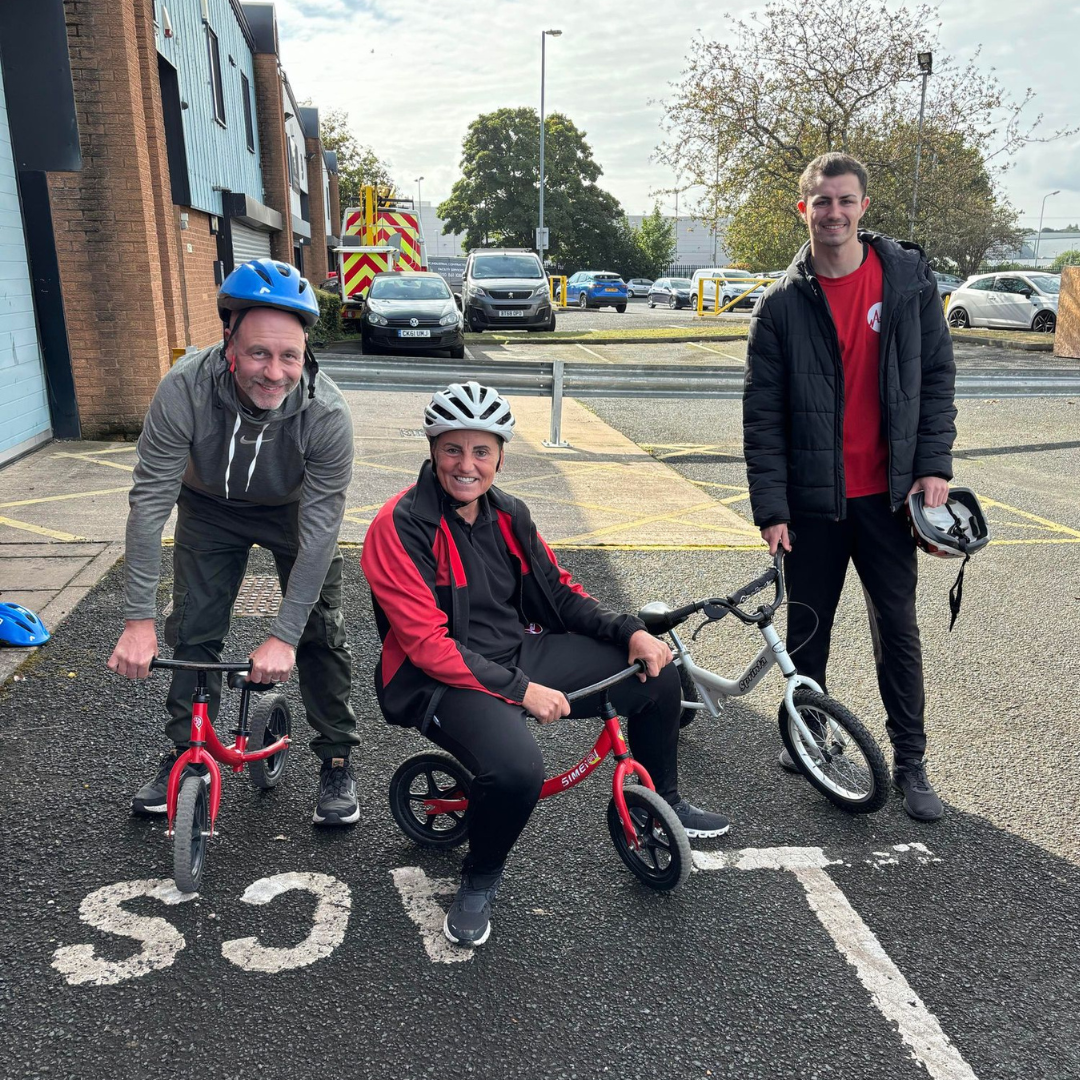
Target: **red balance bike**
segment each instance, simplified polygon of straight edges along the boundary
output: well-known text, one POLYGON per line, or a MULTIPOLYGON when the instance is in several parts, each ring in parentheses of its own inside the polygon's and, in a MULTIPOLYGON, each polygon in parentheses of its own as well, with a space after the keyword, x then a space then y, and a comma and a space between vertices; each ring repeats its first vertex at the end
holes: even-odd
MULTIPOLYGON (((624 864, 646 885, 658 891, 673 890, 690 874, 692 854, 685 831, 669 804, 657 793, 646 769, 632 758, 615 711, 605 693, 600 715, 604 725, 590 752, 568 771, 547 779, 541 789, 540 800, 567 790, 584 780, 610 752, 616 761, 606 819, 612 841, 624 864), (624 786, 631 775, 636 775, 637 783, 624 786)), ((395 820, 404 833, 421 847, 450 849, 464 842, 468 834, 467 806, 473 775, 452 756, 439 750, 410 756, 394 773, 389 788, 390 807, 395 820)), ((596 694, 645 669, 640 660, 617 674, 567 695, 569 702, 596 694)))
POLYGON ((258 790, 276 787, 282 776, 290 747, 291 716, 286 697, 280 693, 262 697, 251 707, 251 694, 272 690, 276 684, 252 684, 243 675, 251 670, 251 663, 211 663, 154 658, 149 668, 196 671, 197 685, 193 695, 189 748, 179 754, 170 772, 167 788, 167 829, 174 842, 174 879, 177 889, 188 894, 198 891, 204 868, 207 841, 213 836, 221 795, 220 762, 239 774, 247 764, 249 777, 258 790), (232 730, 235 742, 228 746, 222 745, 207 714, 210 697, 205 678, 208 671, 228 673, 228 686, 241 691, 238 726, 232 730))

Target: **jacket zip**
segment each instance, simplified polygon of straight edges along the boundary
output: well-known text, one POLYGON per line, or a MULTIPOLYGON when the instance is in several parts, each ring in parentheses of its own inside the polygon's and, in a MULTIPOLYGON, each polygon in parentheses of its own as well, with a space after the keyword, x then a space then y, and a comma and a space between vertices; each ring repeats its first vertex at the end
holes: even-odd
POLYGON ((837 451, 837 463, 834 472, 834 494, 836 514, 834 520, 839 521, 846 517, 846 509, 842 492, 841 474, 843 470, 843 425, 845 402, 844 374, 837 330, 826 299, 816 276, 809 275, 813 293, 818 299, 827 317, 826 321, 829 327, 836 378, 836 419, 834 423, 834 447, 837 451))

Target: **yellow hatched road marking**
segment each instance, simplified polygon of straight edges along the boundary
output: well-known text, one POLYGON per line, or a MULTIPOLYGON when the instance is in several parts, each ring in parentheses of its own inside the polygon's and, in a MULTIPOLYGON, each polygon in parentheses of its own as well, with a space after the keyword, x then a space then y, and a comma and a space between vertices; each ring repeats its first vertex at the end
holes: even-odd
POLYGON ((681 507, 662 514, 658 514, 610 526, 564 539, 561 543, 568 544, 611 533, 638 527, 642 525, 673 519, 680 516, 716 506, 714 499, 707 502, 687 507, 681 507))
POLYGON ((72 542, 87 541, 85 537, 61 531, 49 529, 30 523, 0 516, 0 525, 5 525, 15 529, 49 537, 59 541, 72 542))
POLYGON ((108 461, 102 461, 88 455, 61 452, 50 455, 54 457, 67 458, 80 460, 128 472, 133 471, 134 466, 132 465, 108 461))
POLYGON ((0 509, 75 499, 126 492, 130 491, 130 485, 116 488, 66 494, 0 503, 0 509))
MULTIPOLYGON (((1035 523, 1051 532, 1063 533, 1073 538, 1080 540, 1080 531, 1052 522, 1046 519, 987 497, 981 497, 982 504, 986 507, 996 507, 1019 516, 1035 523)), ((1012 541, 1012 543, 1025 543, 1031 541, 1012 541)))

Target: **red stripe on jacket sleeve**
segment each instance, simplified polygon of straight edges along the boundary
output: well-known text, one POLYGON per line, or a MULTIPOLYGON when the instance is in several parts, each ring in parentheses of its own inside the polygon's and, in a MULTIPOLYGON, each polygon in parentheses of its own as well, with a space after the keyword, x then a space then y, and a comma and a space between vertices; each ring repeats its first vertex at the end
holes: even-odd
POLYGON ((567 570, 560 566, 552 550, 544 539, 538 532, 537 537, 548 557, 558 571, 560 584, 581 596, 592 599, 591 595, 586 592, 580 584, 575 581, 567 570))
POLYGON ((498 523, 503 537, 509 551, 519 559, 523 576, 531 572, 531 566, 526 552, 513 531, 511 515, 507 511, 498 510, 498 523))
MULTIPOLYGON (((447 685, 493 693, 480 683, 465 662, 458 645, 449 635, 447 616, 437 604, 431 586, 408 552, 398 532, 394 511, 404 491, 383 506, 369 528, 365 538, 361 558, 362 568, 377 602, 388 620, 397 643, 413 664, 432 678, 447 685)), ((391 664, 395 658, 391 647, 391 664)))

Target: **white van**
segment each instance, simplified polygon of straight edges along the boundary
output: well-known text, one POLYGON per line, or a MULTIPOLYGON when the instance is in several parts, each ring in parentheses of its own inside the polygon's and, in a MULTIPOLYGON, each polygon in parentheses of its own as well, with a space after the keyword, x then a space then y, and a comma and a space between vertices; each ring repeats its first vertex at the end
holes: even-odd
MULTIPOLYGON (((758 276, 747 271, 733 268, 703 268, 694 271, 691 280, 691 304, 696 308, 699 282, 704 279, 704 311, 710 311, 723 306, 747 290, 750 282, 758 276), (714 301, 718 290, 721 299, 719 305, 714 301), (714 284, 714 279, 718 279, 720 284, 714 284)), ((760 285, 739 302, 739 306, 752 307, 765 291, 765 287, 760 285)))

